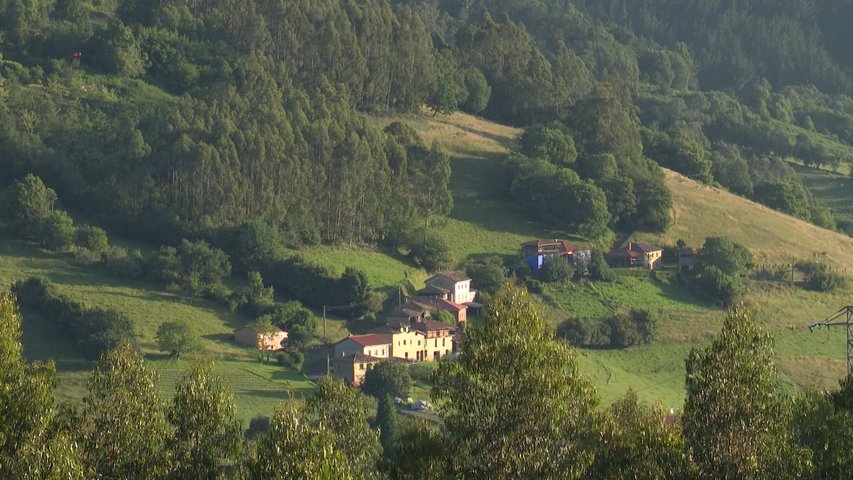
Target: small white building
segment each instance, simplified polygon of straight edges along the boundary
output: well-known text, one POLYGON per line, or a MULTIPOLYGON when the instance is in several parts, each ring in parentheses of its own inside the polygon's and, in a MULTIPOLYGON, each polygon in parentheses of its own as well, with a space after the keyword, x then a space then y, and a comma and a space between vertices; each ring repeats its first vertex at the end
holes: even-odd
POLYGON ((465 275, 459 272, 446 272, 435 275, 425 281, 427 288, 423 291, 441 292, 445 294, 439 296, 454 303, 464 305, 473 302, 476 296, 476 291, 470 289, 471 285, 471 279, 465 275))

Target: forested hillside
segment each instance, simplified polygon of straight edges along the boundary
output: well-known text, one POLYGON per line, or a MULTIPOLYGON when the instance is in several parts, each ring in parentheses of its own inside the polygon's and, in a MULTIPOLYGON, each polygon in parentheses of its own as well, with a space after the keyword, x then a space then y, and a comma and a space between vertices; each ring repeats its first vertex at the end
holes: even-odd
POLYGON ((373 128, 362 113, 417 110, 424 104, 442 114, 460 109, 519 126, 545 124, 561 147, 531 145, 524 155, 556 164, 556 169, 522 161, 516 167, 529 178, 551 177, 544 201, 564 199, 590 214, 590 220, 569 225, 592 239, 608 239, 607 231, 664 231, 671 200, 652 161, 828 228, 837 226, 831 211, 813 199, 783 159, 794 156, 811 165, 843 166, 852 158, 853 106, 845 30, 838 21, 845 14, 845 2, 667 2, 500 0, 450 2, 385 0, 287 2, 211 1, 8 0, 0 3, 2 15, 0 141, 4 154, 3 183, 33 172, 58 191, 67 206, 149 242, 172 243, 187 235, 204 235, 253 217, 275 225, 289 244, 324 242, 378 242, 413 217, 446 214, 453 207, 446 184, 447 158, 441 149, 373 128), (572 196, 593 199, 591 203, 572 201, 572 196))

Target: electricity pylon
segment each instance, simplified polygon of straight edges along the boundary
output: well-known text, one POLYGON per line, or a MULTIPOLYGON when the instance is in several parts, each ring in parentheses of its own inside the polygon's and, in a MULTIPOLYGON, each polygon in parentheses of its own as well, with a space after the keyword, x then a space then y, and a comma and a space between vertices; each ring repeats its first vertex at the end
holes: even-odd
POLYGON ((846 327, 847 337, 847 364, 848 372, 853 372, 853 330, 851 330, 851 320, 853 320, 853 306, 846 306, 833 314, 823 321, 809 325, 810 332, 820 328, 842 327, 846 327))

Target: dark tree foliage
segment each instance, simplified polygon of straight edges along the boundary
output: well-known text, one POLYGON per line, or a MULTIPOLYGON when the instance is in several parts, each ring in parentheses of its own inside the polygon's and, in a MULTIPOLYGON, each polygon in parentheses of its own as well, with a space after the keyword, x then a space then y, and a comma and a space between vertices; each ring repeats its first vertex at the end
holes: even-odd
POLYGON ((657 332, 657 317, 651 311, 635 309, 628 312, 618 312, 610 316, 601 319, 577 318, 568 318, 557 327, 557 334, 566 339, 573 345, 580 347, 607 348, 623 348, 634 345, 648 344, 652 342, 657 332))
POLYGON ((551 256, 546 258, 540 270, 539 276, 543 281, 553 283, 566 281, 572 277, 573 273, 573 268, 565 257, 551 256))
POLYGON ((599 414, 599 423, 602 434, 601 441, 596 444, 600 446, 586 478, 595 479, 629 478, 636 479, 676 479, 689 478, 686 464, 683 460, 684 453, 678 424, 666 424, 664 412, 659 408, 652 408, 640 402, 635 392, 629 389, 625 397, 613 403, 610 407, 599 414))
POLYGON ((587 266, 587 269, 590 279, 596 281, 612 281, 614 277, 601 250, 597 249, 593 249, 591 255, 590 260, 587 266))
POLYGON ((384 457, 392 461, 395 457, 399 442, 400 430, 397 413, 391 396, 387 394, 379 398, 376 420, 377 425, 380 431, 379 439, 383 449, 384 457))
POLYGON ((853 377, 849 374, 841 380, 839 389, 821 394, 812 392, 795 405, 792 426, 795 438, 800 445, 813 451, 814 478, 827 478, 842 477, 853 468, 853 460, 848 453, 853 447, 853 377))
POLYGON ((395 362, 383 362, 373 367, 365 376, 362 386, 363 392, 376 398, 380 401, 387 395, 391 397, 408 398, 411 385, 411 377, 407 368, 403 363, 395 362))
POLYGON ((505 280, 507 270, 502 259, 497 256, 490 256, 483 259, 468 262, 466 266, 466 273, 472 279, 472 283, 478 291, 491 294, 495 293, 500 286, 505 280))
POLYGON ((287 294, 305 304, 314 307, 333 306, 339 312, 355 317, 363 316, 368 311, 371 289, 367 282, 366 275, 360 270, 350 267, 340 276, 336 276, 324 267, 310 263, 298 256, 271 264, 263 275, 277 291, 287 294))
POLYGON ((388 464, 387 470, 391 478, 403 480, 431 480, 439 478, 445 478, 447 474, 449 456, 447 450, 447 445, 440 430, 430 422, 418 420, 412 420, 401 424, 395 455, 388 464))
POLYGON ((101 308, 89 308, 59 293, 47 279, 33 277, 25 281, 17 282, 11 287, 22 307, 34 311, 55 323, 59 330, 75 339, 86 358, 98 358, 104 351, 133 340, 136 336, 133 322, 123 313, 114 310, 101 308))
POLYGON ((738 298, 743 293, 744 288, 739 277, 735 275, 727 273, 715 266, 705 266, 696 278, 695 283, 701 291, 728 306, 733 305, 738 298))
POLYGON ((707 237, 699 253, 699 260, 704 268, 713 267, 728 275, 738 276, 753 268, 754 261, 752 253, 745 247, 733 241, 727 237, 707 237))

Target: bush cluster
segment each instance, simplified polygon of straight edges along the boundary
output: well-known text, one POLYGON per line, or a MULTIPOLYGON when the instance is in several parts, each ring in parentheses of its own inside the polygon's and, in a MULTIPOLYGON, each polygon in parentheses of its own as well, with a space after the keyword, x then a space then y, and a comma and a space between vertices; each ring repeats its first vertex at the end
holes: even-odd
POLYGON ((557 334, 576 346, 587 347, 622 348, 634 345, 648 344, 655 338, 657 327, 657 318, 651 311, 640 309, 635 309, 628 312, 619 312, 613 315, 602 319, 570 318, 564 321, 558 328, 557 334))
POLYGON ((838 288, 843 288, 846 284, 846 278, 841 274, 832 271, 829 265, 823 263, 810 261, 801 261, 796 264, 795 268, 804 274, 805 285, 808 289, 816 291, 825 292, 832 291, 838 288))
POLYGON ((133 322, 125 315, 115 310, 100 308, 90 308, 59 293, 48 279, 32 277, 24 281, 19 281, 12 285, 12 290, 22 307, 36 312, 55 323, 63 333, 71 336, 78 344, 82 353, 88 358, 96 359, 105 351, 118 345, 133 340, 135 336, 133 322))
POLYGON ((6 193, 0 213, 0 217, 6 220, 14 233, 24 240, 33 241, 46 248, 58 251, 78 250, 78 255, 97 257, 103 254, 109 247, 107 236, 103 229, 91 226, 75 227, 74 222, 68 213, 55 207, 58 197, 55 191, 45 185, 39 177, 30 174, 13 182, 6 193))
POLYGON ((340 277, 335 275, 326 268, 309 262, 298 255, 275 263, 264 272, 264 276, 276 290, 287 294, 307 305, 318 308, 325 306, 348 307, 335 310, 337 313, 356 318, 366 315, 376 308, 366 274, 361 270, 348 266, 340 277))

